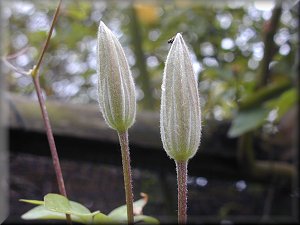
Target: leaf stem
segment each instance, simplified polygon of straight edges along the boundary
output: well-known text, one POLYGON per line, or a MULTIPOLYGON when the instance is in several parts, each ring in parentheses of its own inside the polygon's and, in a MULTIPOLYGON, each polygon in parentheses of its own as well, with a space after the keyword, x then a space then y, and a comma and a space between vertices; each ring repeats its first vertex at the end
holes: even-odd
POLYGON ((132 183, 131 173, 130 158, 128 136, 128 130, 124 131, 126 132, 118 132, 119 140, 121 148, 122 160, 123 171, 124 181, 125 191, 127 210, 128 224, 133 224, 134 220, 133 213, 133 202, 132 183))
POLYGON ((40 106, 45 127, 51 153, 56 174, 56 176, 58 183, 60 193, 66 197, 66 192, 63 178, 60 164, 55 143, 49 118, 44 99, 42 95, 40 85, 38 81, 38 77, 37 76, 32 78, 35 86, 36 92, 40 106))
POLYGON ((51 36, 58 18, 59 13, 61 5, 61 1, 63 0, 60 0, 57 7, 53 18, 51 24, 50 30, 49 30, 47 38, 44 44, 44 46, 40 55, 38 61, 36 65, 36 69, 38 70, 40 66, 45 53, 49 45, 51 36))
MULTIPOLYGON (((52 20, 51 26, 49 31, 47 37, 36 65, 33 68, 33 69, 27 72, 20 69, 14 66, 8 62, 8 59, 13 58, 25 50, 23 50, 16 54, 7 57, 3 57, 3 61, 12 69, 17 72, 23 75, 29 75, 32 77, 40 107, 48 141, 51 153, 56 176, 58 184, 59 191, 61 195, 67 197, 66 191, 65 187, 61 168, 53 135, 48 114, 46 107, 45 101, 42 95, 42 91, 40 86, 39 77, 39 68, 45 53, 49 45, 53 30, 58 19, 60 9, 62 0, 59 0, 58 6, 55 11, 55 14, 52 20)), ((66 214, 66 217, 68 224, 72 224, 71 216, 68 214, 66 214)))
POLYGON ((186 224, 187 220, 187 166, 188 162, 186 161, 175 161, 176 165, 177 176, 178 188, 178 224, 186 224))
MULTIPOLYGON (((51 154, 57 180, 60 194, 66 197, 67 199, 67 195, 61 168, 59 159, 51 126, 44 98, 43 98, 39 80, 39 68, 40 66, 45 53, 49 45, 51 36, 58 18, 59 13, 62 1, 60 0, 56 9, 55 14, 52 20, 51 26, 41 53, 37 63, 30 72, 30 73, 32 77, 39 103, 43 119, 51 154)), ((66 217, 68 224, 72 224, 71 216, 68 214, 66 214, 66 217)))
MULTIPOLYGON (((42 93, 39 81, 39 76, 32 76, 36 92, 40 106, 41 111, 43 120, 50 149, 51 154, 52 156, 52 160, 54 167, 57 180, 60 194, 66 197, 67 197, 64 181, 61 168, 57 151, 52 131, 48 114, 46 107, 45 101, 42 95, 42 93)), ((72 224, 70 215, 66 213, 66 217, 69 224, 72 224)))

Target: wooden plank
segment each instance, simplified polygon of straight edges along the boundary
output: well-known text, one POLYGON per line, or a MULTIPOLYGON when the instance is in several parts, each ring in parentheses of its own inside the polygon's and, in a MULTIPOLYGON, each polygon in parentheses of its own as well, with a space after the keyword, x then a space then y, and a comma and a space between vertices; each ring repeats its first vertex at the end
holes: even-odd
MULTIPOLYGON (((107 126, 100 113, 97 104, 76 105, 55 101, 47 101, 47 107, 56 141, 59 154, 62 158, 66 158, 78 160, 86 160, 95 163, 103 163, 117 165, 121 165, 121 161, 119 149, 118 138, 116 132, 107 126)), ((264 164, 268 165, 268 162, 260 161, 258 165, 259 173, 253 174, 240 170, 236 158, 236 139, 229 139, 226 135, 229 126, 229 122, 204 121, 201 144, 198 152, 194 158, 189 162, 189 174, 194 176, 217 177, 235 179, 244 179, 255 180, 261 182, 269 181, 270 169, 275 167, 263 166, 264 164)), ((23 96, 7 93, 6 98, 7 109, 9 109, 9 121, 8 125, 10 133, 10 150, 24 152, 41 155, 50 155, 38 104, 38 102, 23 96)), ((163 173, 168 172, 175 173, 174 162, 168 158, 162 147, 159 128, 159 114, 152 112, 138 112, 135 125, 129 131, 129 136, 131 152, 132 166, 137 168, 153 170, 163 173)), ((283 179, 285 183, 290 184, 292 179, 295 174, 295 168, 289 164, 285 163, 279 163, 275 168, 279 177, 283 179), (282 167, 285 172, 280 173, 282 167)))
MULTIPOLYGON (((99 111, 97 104, 91 104, 81 105, 69 104, 57 101, 47 101, 47 108, 52 126, 55 135, 66 136, 83 139, 118 143, 118 138, 115 131, 108 127, 99 111)), ((9 112, 9 127, 13 129, 19 129, 36 132, 44 132, 44 127, 37 101, 32 100, 26 97, 9 93, 6 96, 9 112)), ((162 150, 162 143, 160 138, 159 121, 159 114, 156 112, 139 112, 137 116, 135 124, 129 129, 130 141, 131 145, 143 146, 150 149, 162 150)), ((226 151, 227 146, 232 148, 231 155, 235 154, 234 150, 236 141, 227 139, 225 135, 228 128, 229 123, 217 123, 213 121, 205 122, 204 120, 202 139, 199 151, 211 154, 215 153, 229 155, 226 151), (218 140, 217 143, 214 139, 218 140)))

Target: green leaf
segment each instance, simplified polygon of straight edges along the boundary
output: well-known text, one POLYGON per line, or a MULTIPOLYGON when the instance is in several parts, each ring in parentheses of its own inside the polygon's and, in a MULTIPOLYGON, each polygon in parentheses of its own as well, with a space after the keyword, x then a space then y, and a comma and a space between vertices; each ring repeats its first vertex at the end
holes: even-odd
POLYGON ((62 213, 59 213, 47 210, 43 205, 39 205, 41 206, 37 206, 27 212, 21 216, 22 219, 27 220, 44 219, 51 219, 64 220, 66 219, 66 215, 62 213))
POLYGON ((19 201, 31 204, 39 205, 43 205, 44 203, 44 201, 36 200, 32 200, 20 199, 19 201))
MULTIPOLYGON (((104 224, 113 223, 113 224, 127 221, 127 206, 125 205, 119 207, 114 210, 108 215, 103 214, 98 211, 91 213, 90 210, 83 205, 77 202, 70 201, 65 197, 61 195, 57 194, 50 193, 44 196, 44 201, 33 200, 29 200, 21 199, 20 201, 32 204, 36 204, 40 205, 30 210, 22 215, 22 219, 27 220, 52 220, 50 219, 59 220, 66 220, 66 214, 70 214, 72 221, 80 223, 89 224, 104 224)), ((154 224, 159 224, 158 220, 154 218, 149 216, 141 215, 142 213, 143 207, 147 204, 148 198, 147 194, 142 193, 143 198, 133 203, 135 218, 134 216, 135 222, 141 223, 154 224)))
POLYGON ((93 218, 93 220, 92 224, 115 224, 119 222, 119 221, 108 216, 104 214, 100 213, 96 214, 93 218))
MULTIPOLYGON (((133 203, 134 219, 135 222, 140 224, 159 224, 159 222, 156 218, 144 215, 142 215, 142 211, 144 207, 147 203, 148 201, 148 197, 146 194, 142 193, 141 192, 141 196, 144 198, 138 200, 133 203)), ((124 224, 127 220, 127 208, 126 204, 115 209, 108 214, 109 217, 120 222, 124 222, 124 224)))
POLYGON ((45 208, 51 211, 59 212, 62 213, 69 214, 71 210, 71 206, 69 200, 65 197, 61 195, 51 193, 44 196, 44 202, 45 208))
POLYGON ((279 98, 273 99, 266 102, 266 106, 271 110, 271 109, 278 108, 278 116, 276 119, 277 121, 281 119, 284 114, 292 107, 295 105, 298 99, 298 96, 296 88, 291 88, 283 93, 279 98))
MULTIPOLYGON (((51 211, 47 209, 42 205, 35 207, 27 212, 21 216, 22 219, 27 220, 66 220, 66 215, 63 213, 62 213, 51 211)), ((76 216, 72 216, 72 221, 80 223, 86 223, 80 217, 76 216)))
POLYGON ((90 210, 83 205, 77 202, 71 201, 69 201, 71 206, 71 210, 70 211, 76 214, 80 215, 84 215, 91 214, 90 210))
POLYGON ((127 220, 127 207, 128 206, 124 205, 122 206, 121 206, 115 209, 108 214, 109 217, 118 221, 122 222, 126 222, 127 220))
POLYGON ((269 112, 269 109, 259 107, 257 108, 241 111, 238 114, 233 120, 230 128, 228 132, 228 136, 232 138, 237 137, 247 132, 255 129, 259 127, 263 124, 264 124, 266 118, 269 112))
MULTIPOLYGON (((66 214, 70 214, 72 221, 86 224, 93 223, 94 218, 97 217, 97 223, 104 222, 102 223, 111 222, 116 222, 116 221, 103 214, 98 211, 91 213, 90 210, 81 204, 73 201, 69 201, 69 205, 70 207, 68 211, 65 206, 67 205, 63 196, 55 196, 52 194, 48 194, 46 198, 47 200, 47 208, 45 205, 41 205, 30 210, 22 215, 22 219, 29 220, 33 220, 38 219, 42 220, 49 219, 62 220, 66 220, 66 214), (55 201, 57 204, 54 208, 55 201), (63 201, 63 205, 59 204, 63 201)), ((34 204, 39 203, 44 203, 43 201, 29 200, 24 200, 24 202, 34 204)))
POLYGON ((155 218, 150 216, 142 215, 136 215, 138 216, 134 216, 134 222, 140 224, 159 224, 159 220, 158 220, 155 218))
MULTIPOLYGON (((120 221, 127 221, 127 205, 123 205, 115 209, 108 214, 109 217, 116 219, 120 221)), ((138 215, 142 214, 142 210, 145 205, 146 205, 148 200, 148 196, 146 194, 142 193, 143 198, 133 203, 133 207, 134 215, 138 215)))
MULTIPOLYGON (((57 194, 50 194, 52 193, 48 194, 44 197, 45 203, 45 208, 51 211, 57 212, 65 214, 70 214, 72 219, 73 216, 79 217, 82 222, 86 223, 90 223, 93 221, 93 217, 98 214, 100 214, 99 210, 92 213, 91 214, 90 210, 81 204, 73 201, 70 201, 65 197, 61 195, 57 194)), ((103 214, 102 214, 102 215, 106 216, 103 214)))
POLYGON ((291 89, 291 83, 288 79, 277 83, 273 83, 256 91, 247 97, 243 99, 240 103, 240 108, 241 110, 245 110, 250 109, 263 104, 265 102, 271 99, 278 98, 279 94, 280 95, 287 90, 291 89))
POLYGON ((98 211, 96 211, 92 213, 91 214, 90 210, 81 204, 77 202, 71 201, 70 200, 71 209, 69 213, 72 216, 70 217, 77 216, 85 223, 92 223, 94 216, 99 215, 97 214, 101 215, 106 216, 98 211))

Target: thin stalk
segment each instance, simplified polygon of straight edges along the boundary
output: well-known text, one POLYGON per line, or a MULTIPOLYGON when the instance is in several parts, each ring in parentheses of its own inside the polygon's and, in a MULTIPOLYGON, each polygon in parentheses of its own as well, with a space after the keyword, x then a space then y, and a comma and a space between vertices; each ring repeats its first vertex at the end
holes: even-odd
MULTIPOLYGON (((53 163, 58 184, 59 191, 61 195, 65 196, 67 198, 66 190, 65 188, 64 181, 57 151, 50 122, 48 114, 46 107, 45 101, 42 95, 42 92, 39 81, 39 68, 40 66, 45 53, 48 48, 52 34, 53 31, 58 18, 61 5, 62 0, 60 0, 56 9, 55 12, 54 16, 52 20, 50 29, 47 36, 45 43, 37 63, 30 72, 30 74, 32 77, 41 110, 47 137, 49 145, 53 163)), ((71 217, 69 214, 66 214, 67 223, 72 224, 71 217)))
MULTIPOLYGON (((60 0, 56 9, 47 38, 45 42, 39 58, 36 65, 33 69, 27 72, 12 65, 7 60, 15 57, 22 52, 26 50, 25 49, 16 54, 3 58, 3 60, 10 68, 19 73, 23 75, 29 75, 32 77, 41 110, 47 137, 51 153, 56 176, 58 184, 59 191, 61 195, 67 197, 61 168, 60 164, 52 131, 49 118, 46 107, 44 99, 42 93, 39 81, 39 68, 45 53, 49 45, 53 30, 58 18, 59 13, 62 1, 60 0)), ((67 223, 72 224, 71 217, 69 214, 66 214, 67 223)))
POLYGON ((51 126, 44 99, 41 93, 40 83, 39 85, 38 77, 37 76, 33 78, 33 81, 35 86, 36 92, 40 106, 41 110, 47 137, 48 140, 51 153, 55 170, 57 180, 59 189, 59 191, 62 195, 67 196, 66 192, 63 178, 60 164, 54 139, 51 126))
POLYGON ((187 166, 188 162, 186 161, 175 161, 176 165, 177 176, 178 188, 178 223, 181 224, 186 224, 187 220, 187 166))
POLYGON ((36 66, 37 70, 38 70, 40 66, 45 53, 48 48, 52 34, 53 31, 56 23, 58 19, 60 9, 62 0, 60 0, 57 7, 53 18, 52 21, 50 29, 48 33, 48 35, 43 47, 42 51, 37 62, 36 66))
MULTIPOLYGON (((42 117, 43 119, 50 150, 52 156, 52 160, 58 184, 59 191, 61 195, 67 197, 64 181, 61 168, 59 159, 56 147, 50 122, 44 98, 43 99, 42 92, 40 86, 39 80, 39 76, 32 76, 33 80, 40 107, 42 113, 42 117)), ((69 224, 72 224, 70 215, 66 213, 66 218, 69 224)))
POLYGON ((118 132, 119 140, 121 148, 122 160, 123 171, 124 181, 125 191, 127 210, 128 224, 133 224, 134 220, 133 213, 133 202, 132 183, 131 173, 130 158, 128 136, 128 132, 127 130, 124 132, 118 132))

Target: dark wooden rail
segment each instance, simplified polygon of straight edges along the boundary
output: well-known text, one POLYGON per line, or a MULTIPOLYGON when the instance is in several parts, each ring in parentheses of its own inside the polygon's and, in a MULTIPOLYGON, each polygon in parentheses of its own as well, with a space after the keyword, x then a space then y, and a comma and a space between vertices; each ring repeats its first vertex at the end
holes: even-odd
MULTIPOLYGON (((69 159, 82 160, 98 163, 121 165, 121 161, 118 143, 118 138, 116 132, 108 127, 102 117, 96 104, 77 105, 55 101, 47 101, 47 106, 60 157, 69 159)), ((258 161, 254 173, 249 173, 240 169, 236 159, 236 140, 227 138, 226 134, 229 126, 229 122, 203 121, 203 131, 201 143, 199 151, 196 155, 189 163, 189 175, 194 176, 216 177, 228 179, 239 179, 252 180, 262 182, 266 182, 270 181, 271 174, 275 173, 278 180, 283 181, 287 184, 290 185, 296 172, 294 166, 288 163, 278 162, 272 164, 268 161, 258 161)), ((7 125, 9 129, 9 145, 10 151, 17 152, 24 152, 33 154, 50 156, 50 154, 39 109, 37 102, 26 97, 9 93, 6 93, 5 100, 9 116, 9 120, 7 125)), ((175 169, 174 162, 168 158, 162 147, 159 129, 159 114, 151 112, 138 112, 135 124, 129 131, 132 164, 133 168, 146 169, 164 173, 169 172, 175 173, 175 169)))

